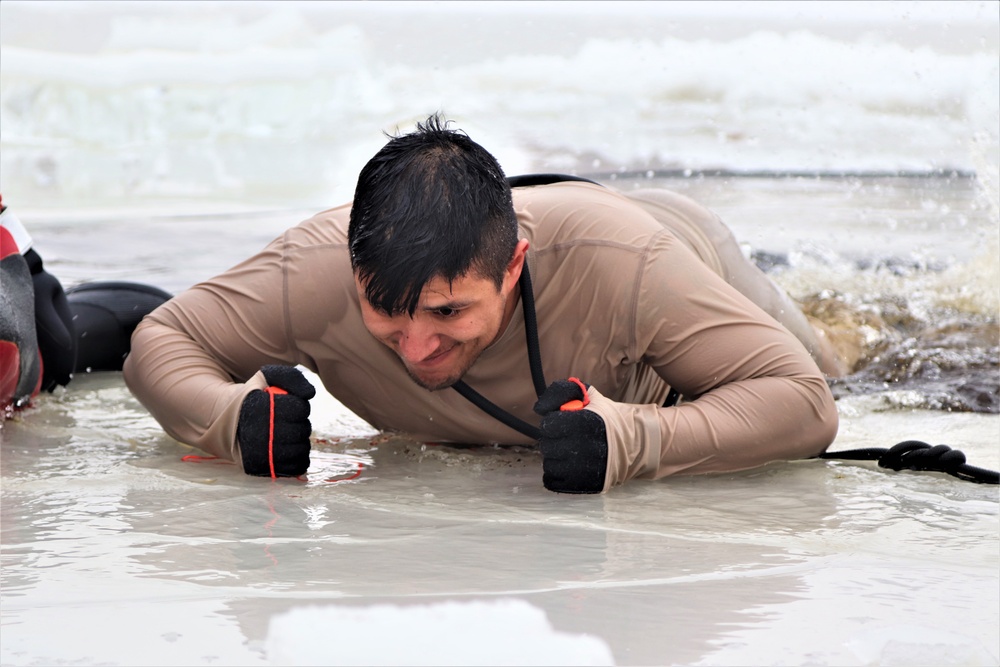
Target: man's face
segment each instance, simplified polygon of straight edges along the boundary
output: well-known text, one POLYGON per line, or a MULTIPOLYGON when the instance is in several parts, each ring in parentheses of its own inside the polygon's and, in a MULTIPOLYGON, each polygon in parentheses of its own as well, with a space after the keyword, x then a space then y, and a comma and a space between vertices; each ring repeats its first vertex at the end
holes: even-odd
POLYGON ((473 272, 449 282, 440 276, 430 280, 422 290, 418 305, 412 317, 406 314, 391 316, 374 309, 365 297, 363 286, 356 278, 362 317, 369 332, 398 355, 412 379, 426 389, 435 390, 449 387, 461 378, 484 350, 496 339, 506 326, 516 304, 516 289, 528 242, 522 241, 505 275, 499 291, 492 280, 481 277, 473 272))

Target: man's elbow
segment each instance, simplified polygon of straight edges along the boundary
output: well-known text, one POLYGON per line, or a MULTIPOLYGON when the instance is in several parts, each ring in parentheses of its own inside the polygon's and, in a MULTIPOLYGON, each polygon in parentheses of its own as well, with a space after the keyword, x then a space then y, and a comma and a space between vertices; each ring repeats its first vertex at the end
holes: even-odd
POLYGON ((817 456, 825 451, 834 441, 837 435, 839 427, 839 413, 833 395, 824 379, 818 377, 813 384, 812 399, 812 418, 804 421, 805 430, 804 437, 807 458, 817 456))
POLYGON ((131 336, 130 346, 130 350, 124 361, 122 369, 123 377, 126 385, 134 395, 136 392, 138 382, 143 376, 140 362, 144 354, 143 341, 143 326, 144 322, 141 322, 131 336))

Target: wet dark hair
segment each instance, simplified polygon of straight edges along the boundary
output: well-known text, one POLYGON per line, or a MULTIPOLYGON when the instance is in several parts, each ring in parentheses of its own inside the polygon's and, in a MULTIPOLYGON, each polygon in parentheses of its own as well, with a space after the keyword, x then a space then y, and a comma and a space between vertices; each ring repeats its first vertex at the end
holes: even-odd
POLYGON ((471 272, 493 281, 498 290, 518 242, 518 229, 509 185, 499 164, 491 154, 461 131, 448 129, 449 122, 436 113, 418 125, 414 132, 395 136, 365 165, 359 176, 350 217, 348 236, 352 268, 364 287, 365 297, 376 310, 393 315, 414 313, 422 290, 428 281, 439 276, 450 282, 471 272))

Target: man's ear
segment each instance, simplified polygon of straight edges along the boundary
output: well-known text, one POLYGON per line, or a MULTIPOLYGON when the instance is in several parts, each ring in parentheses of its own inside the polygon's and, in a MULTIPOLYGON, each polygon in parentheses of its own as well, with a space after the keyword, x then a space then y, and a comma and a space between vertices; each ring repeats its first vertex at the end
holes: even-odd
POLYGON ((504 279, 504 287, 508 290, 512 289, 517 283, 520 277, 524 264, 526 258, 526 254, 530 244, 526 239, 520 239, 516 246, 512 257, 506 268, 504 279))

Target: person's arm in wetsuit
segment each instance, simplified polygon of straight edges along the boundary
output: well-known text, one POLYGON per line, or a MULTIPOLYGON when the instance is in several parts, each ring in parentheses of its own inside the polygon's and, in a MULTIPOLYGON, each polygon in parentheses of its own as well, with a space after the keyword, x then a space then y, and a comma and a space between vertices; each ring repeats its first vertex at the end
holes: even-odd
POLYGON ((77 341, 73 321, 64 290, 58 280, 45 270, 42 259, 32 246, 31 238, 15 215, 3 202, 0 195, 0 226, 3 236, 2 259, 3 294, 0 298, 0 351, 3 367, 0 393, 3 404, 23 405, 40 390, 51 391, 70 382, 76 361, 77 341))

